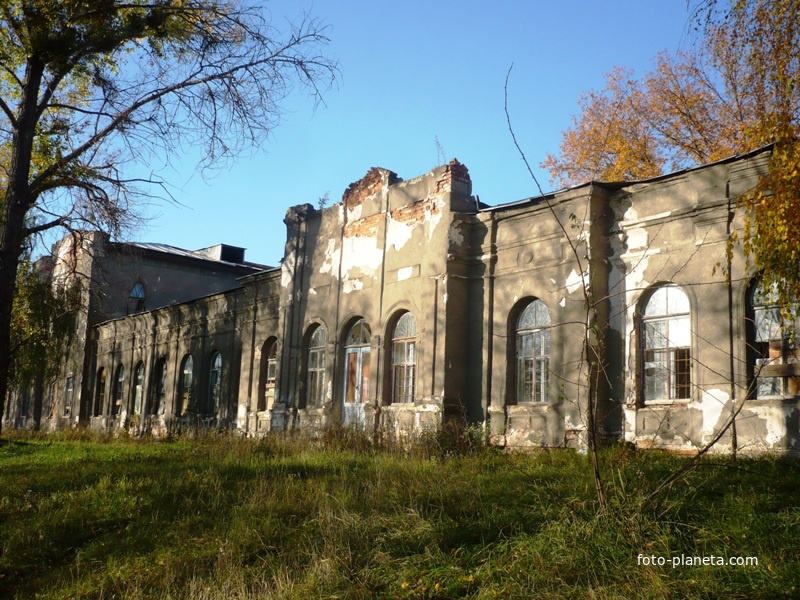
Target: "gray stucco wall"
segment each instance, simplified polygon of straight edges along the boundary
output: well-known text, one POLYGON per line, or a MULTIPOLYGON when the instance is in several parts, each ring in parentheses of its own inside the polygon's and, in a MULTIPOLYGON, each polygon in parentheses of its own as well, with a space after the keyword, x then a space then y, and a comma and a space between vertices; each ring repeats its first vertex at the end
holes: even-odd
POLYGON ((94 427, 131 427, 159 432, 203 419, 205 425, 231 427, 251 436, 286 428, 312 429, 342 422, 407 437, 448 420, 487 424, 494 442, 511 446, 543 445, 585 448, 589 441, 588 415, 595 410, 598 441, 624 440, 638 446, 695 452, 726 427, 714 451, 793 452, 800 450, 798 397, 754 397, 748 304, 755 275, 734 245, 728 286, 723 271, 729 234, 743 223, 735 200, 764 176, 770 153, 765 151, 638 183, 591 183, 545 196, 487 209, 472 197, 468 170, 456 161, 406 182, 388 170, 375 168, 345 191, 341 203, 319 210, 305 204, 286 213, 287 239, 281 268, 259 272, 189 265, 118 253, 103 257, 104 299, 92 314, 118 316, 101 324, 80 320, 74 352, 64 361, 59 387, 70 373, 82 407, 43 416, 51 428, 83 421, 94 427), (684 390, 676 398, 646 398, 643 380, 652 368, 644 356, 642 312, 649 298, 663 285, 677 286, 689 300, 684 390), (517 320, 533 300, 541 300, 550 315, 547 396, 537 401, 518 397, 517 320), (393 402, 392 336, 397 319, 407 311, 416 319, 413 402, 393 402), (222 355, 221 409, 212 416, 199 409, 179 417, 176 409, 183 358, 191 353, 195 363, 192 393, 198 407, 208 406, 211 360, 216 351, 222 355), (131 415, 135 394, 134 371, 143 364, 148 403, 157 391, 155 371, 162 360, 167 367, 164 407, 155 414, 131 415), (309 402, 309 338, 315 327, 326 329, 322 403, 309 402), (122 315, 133 280, 146 282, 156 309, 128 317, 122 315), (121 364, 128 374, 123 411, 111 418, 113 373, 121 364), (362 347, 348 351, 346 341, 352 325, 363 318, 370 332, 362 347), (265 407, 267 358, 275 348, 274 405, 265 407), (344 401, 359 364, 361 403, 344 401), (107 373, 104 407, 96 408, 99 369, 107 373))

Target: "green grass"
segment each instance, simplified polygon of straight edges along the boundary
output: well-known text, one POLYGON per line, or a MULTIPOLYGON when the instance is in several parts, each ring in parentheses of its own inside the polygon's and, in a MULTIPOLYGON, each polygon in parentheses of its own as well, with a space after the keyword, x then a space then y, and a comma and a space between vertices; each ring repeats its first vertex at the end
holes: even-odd
POLYGON ((87 436, 4 436, 0 448, 0 597, 19 598, 622 598, 797 598, 800 567, 800 461, 709 459, 655 503, 641 507, 641 500, 658 480, 679 467, 684 458, 659 453, 609 449, 602 456, 611 509, 599 516, 587 457, 566 451, 505 453, 468 438, 427 438, 407 451, 387 444, 375 445, 353 432, 333 432, 320 442, 276 436, 257 442, 223 436, 148 442, 87 436), (759 566, 637 566, 637 555, 756 556, 759 566))

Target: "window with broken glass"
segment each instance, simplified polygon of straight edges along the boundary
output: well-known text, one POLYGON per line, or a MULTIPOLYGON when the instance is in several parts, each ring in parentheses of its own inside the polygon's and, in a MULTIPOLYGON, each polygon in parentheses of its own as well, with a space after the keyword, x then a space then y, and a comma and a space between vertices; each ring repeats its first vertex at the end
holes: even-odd
POLYGON ((276 391, 277 365, 277 341, 273 338, 263 344, 261 354, 260 379, 260 392, 257 406, 257 410, 262 411, 271 409, 274 403, 276 391))
POLYGON ((114 382, 112 401, 112 416, 117 416, 123 409, 124 397, 125 369, 123 365, 119 365, 117 368, 116 375, 114 382))
POLYGON ((67 417, 71 416, 71 408, 73 399, 74 391, 74 377, 75 376, 71 375, 66 378, 64 399, 64 403, 63 416, 67 417))
POLYGON ((150 407, 150 415, 163 414, 165 406, 167 377, 167 366, 165 357, 161 357, 156 365, 153 393, 153 398, 150 407))
POLYGON ((134 381, 134 399, 133 414, 137 415, 141 415, 143 410, 144 390, 144 382, 145 370, 143 362, 140 361, 135 368, 134 381))
POLYGON ((690 305, 688 297, 677 285, 664 285, 654 290, 645 303, 642 310, 642 320, 644 401, 667 401, 691 398, 691 334, 690 305))
POLYGON ((751 357, 749 366, 751 373, 751 381, 754 381, 753 391, 756 398, 784 397, 792 397, 800 394, 800 348, 798 348, 798 332, 800 328, 798 321, 796 307, 791 307, 782 312, 777 303, 777 294, 775 290, 764 290, 759 282, 751 288, 749 296, 749 334, 748 349, 751 357))
POLYGON ((129 313, 137 313, 145 310, 145 306, 146 296, 144 286, 141 282, 138 282, 132 287, 129 298, 129 313))
POLYGON ((178 400, 176 416, 181 416, 187 413, 192 405, 193 362, 192 355, 186 355, 182 361, 181 372, 181 376, 179 381, 178 400))
POLYGON ((312 407, 322 406, 324 400, 325 394, 326 345, 327 339, 325 328, 320 325, 316 327, 309 340, 308 355, 307 378, 307 406, 312 407))
POLYGON ((395 326, 392 338, 392 378, 393 384, 392 403, 404 403, 413 402, 415 397, 415 385, 416 343, 417 329, 416 320, 411 313, 406 312, 398 320, 395 326))
POLYGON ((518 403, 535 402, 546 402, 548 398, 550 341, 550 331, 551 321, 548 309, 543 301, 537 299, 528 304, 517 319, 516 334, 516 399, 518 403))
POLYGON ((98 371, 96 381, 95 397, 93 411, 93 416, 97 417, 102 415, 105 409, 106 387, 106 371, 102 366, 98 371))
POLYGON ((222 373, 222 357, 220 352, 217 351, 212 354, 211 361, 211 366, 209 378, 208 405, 206 412, 211 415, 215 415, 219 413, 220 408, 222 373))
POLYGON ((371 341, 372 337, 370 327, 364 319, 359 319, 351 328, 346 339, 345 354, 345 373, 344 400, 346 404, 361 404, 366 403, 369 396, 369 392, 371 341))

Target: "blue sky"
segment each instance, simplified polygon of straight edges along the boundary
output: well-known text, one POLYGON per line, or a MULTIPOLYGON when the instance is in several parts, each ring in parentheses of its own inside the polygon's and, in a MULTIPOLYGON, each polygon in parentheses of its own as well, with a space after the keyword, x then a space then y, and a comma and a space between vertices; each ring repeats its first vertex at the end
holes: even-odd
POLYGON ((617 65, 630 67, 640 74, 651 67, 656 53, 687 47, 688 12, 685 0, 542 0, 485 2, 440 0, 389 2, 353 0, 275 0, 266 3, 276 25, 307 12, 327 25, 331 42, 326 52, 338 61, 341 74, 335 86, 324 95, 325 106, 316 108, 302 89, 287 97, 281 122, 265 146, 204 177, 195 170, 191 155, 173 160, 170 169, 148 166, 166 178, 179 205, 161 204, 147 209, 147 222, 132 234, 134 240, 166 243, 192 250, 222 242, 246 247, 248 260, 274 265, 282 258, 285 228, 282 220, 289 205, 316 202, 327 192, 332 204, 339 201, 345 189, 375 165, 390 169, 406 180, 425 173, 440 163, 440 148, 447 161, 455 157, 469 168, 474 191, 485 204, 501 204, 538 194, 513 144, 504 117, 504 81, 510 65, 509 105, 515 132, 545 192, 554 188, 547 174, 537 168, 548 152, 557 152, 561 132, 570 125, 581 92, 603 87, 603 75, 617 65))

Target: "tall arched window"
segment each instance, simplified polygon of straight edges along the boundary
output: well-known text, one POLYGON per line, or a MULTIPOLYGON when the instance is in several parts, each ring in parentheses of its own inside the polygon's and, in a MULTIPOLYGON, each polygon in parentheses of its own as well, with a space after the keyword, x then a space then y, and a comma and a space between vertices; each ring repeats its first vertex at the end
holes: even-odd
POLYGON ((757 398, 782 397, 792 397, 800 394, 800 347, 798 347, 798 335, 800 335, 800 324, 797 317, 787 318, 781 314, 776 290, 764 290, 760 282, 756 282, 748 292, 748 370, 753 385, 753 395, 757 398))
POLYGON ((145 304, 146 296, 144 286, 141 282, 137 282, 131 289, 129 300, 129 312, 135 313, 145 311, 145 304))
POLYGON ((655 289, 642 307, 642 330, 644 397, 645 402, 650 401, 688 399, 691 395, 691 378, 690 374, 691 356, 691 336, 690 305, 688 297, 677 285, 665 285, 655 289))
POLYGON ((176 412, 176 416, 181 416, 186 414, 192 406, 193 363, 193 359, 191 355, 186 355, 183 360, 181 366, 178 394, 178 400, 176 412))
POLYGON ((208 401, 208 408, 207 412, 214 415, 219 414, 221 393, 222 371, 222 358, 220 352, 216 351, 212 355, 211 360, 211 364, 209 380, 208 401))
POLYGON ((58 382, 54 381, 50 383, 48 393, 48 403, 43 412, 43 414, 50 415, 46 418, 51 418, 53 414, 53 410, 55 409, 56 397, 57 383, 58 382))
POLYGON ((135 368, 134 377, 134 399, 133 414, 138 415, 143 414, 144 390, 144 379, 145 373, 144 364, 140 361, 135 368))
POLYGON ((105 369, 101 367, 98 371, 96 381, 96 385, 93 412, 93 416, 97 417, 102 415, 105 409, 106 387, 106 373, 105 369))
POLYGON ((416 320, 410 312, 406 312, 397 321, 392 336, 392 355, 391 359, 392 369, 392 403, 398 403, 414 402, 415 397, 415 383, 416 347, 417 327, 416 320))
POLYGON ((112 416, 117 416, 124 407, 124 394, 125 374, 125 370, 124 366, 120 364, 117 368, 114 380, 112 399, 112 416))
POLYGON ((67 417, 71 416, 71 409, 74 393, 74 375, 69 375, 66 379, 65 387, 64 402, 63 416, 67 417))
POLYGON ((351 328, 346 339, 345 354, 345 391, 344 398, 346 403, 351 404, 365 403, 369 396, 370 355, 371 351, 371 330, 365 319, 359 319, 351 328))
POLYGON ((308 343, 307 380, 307 400, 306 405, 309 407, 317 407, 322 406, 325 398, 326 344, 327 346, 327 337, 325 329, 321 324, 314 329, 308 343))
POLYGON ((550 329, 551 321, 549 312, 543 301, 536 299, 529 303, 522 312, 517 320, 516 333, 516 399, 518 403, 529 402, 544 402, 548 401, 549 381, 550 329))
POLYGON ((150 406, 150 415, 163 414, 165 409, 167 374, 167 366, 165 357, 161 357, 156 364, 155 373, 155 377, 153 381, 153 397, 150 406))
POLYGON ((262 411, 271 409, 274 403, 276 388, 277 364, 277 342, 273 337, 263 344, 261 354, 260 375, 259 392, 257 410, 262 411))

